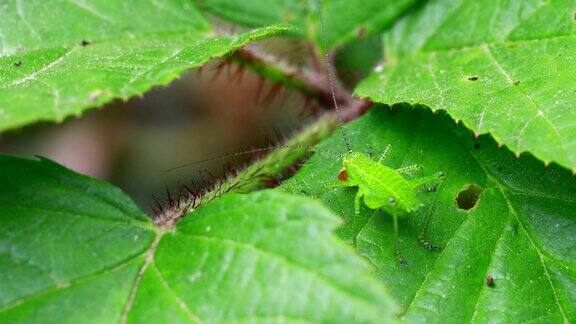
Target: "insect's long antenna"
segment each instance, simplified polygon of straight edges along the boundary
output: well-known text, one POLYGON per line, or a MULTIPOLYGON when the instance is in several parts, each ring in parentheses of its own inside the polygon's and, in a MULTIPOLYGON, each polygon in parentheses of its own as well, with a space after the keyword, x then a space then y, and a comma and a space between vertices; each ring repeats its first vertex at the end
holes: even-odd
POLYGON ((227 154, 206 159, 200 160, 195 161, 178 166, 171 168, 166 170, 166 172, 170 172, 197 164, 224 159, 241 156, 243 155, 252 154, 279 149, 286 148, 297 149, 301 149, 315 151, 321 151, 329 153, 339 157, 339 155, 326 149, 309 146, 301 145, 274 145, 272 146, 255 148, 238 152, 232 153, 227 154))
POLYGON ((322 39, 322 49, 324 53, 326 66, 328 75, 328 79, 331 93, 337 117, 337 120, 346 146, 349 153, 353 152, 352 151, 346 132, 343 126, 343 122, 336 97, 334 87, 332 68, 329 57, 328 48, 323 17, 322 10, 322 1, 320 0, 318 4, 320 27, 322 39))

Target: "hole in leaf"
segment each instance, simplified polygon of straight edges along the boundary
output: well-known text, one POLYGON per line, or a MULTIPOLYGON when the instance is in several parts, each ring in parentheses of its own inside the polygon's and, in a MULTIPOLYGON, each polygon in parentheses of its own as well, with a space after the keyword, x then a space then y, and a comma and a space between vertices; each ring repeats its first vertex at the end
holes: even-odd
POLYGON ((483 190, 481 187, 475 184, 471 184, 466 188, 458 193, 456 198, 456 202, 459 208, 465 210, 469 210, 475 207, 481 194, 482 194, 483 190))
POLYGON ((467 78, 469 79, 467 80, 471 81, 475 81, 479 79, 477 76, 472 76, 467 78))

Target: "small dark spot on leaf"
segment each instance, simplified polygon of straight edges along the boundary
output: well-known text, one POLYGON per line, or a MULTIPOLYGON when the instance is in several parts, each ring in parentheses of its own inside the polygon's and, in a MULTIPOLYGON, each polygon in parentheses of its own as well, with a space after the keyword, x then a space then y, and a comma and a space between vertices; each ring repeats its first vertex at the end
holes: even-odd
POLYGON ((513 84, 516 86, 520 84, 520 81, 516 80, 518 81, 514 81, 513 84))
POLYGON ((574 12, 573 17, 574 20, 576 20, 576 12, 574 12))
POLYGON ((457 206, 461 209, 465 210, 469 210, 475 207, 481 194, 482 194, 483 190, 482 188, 475 184, 471 184, 465 189, 459 192, 456 199, 457 206))
POLYGON ((467 80, 471 81, 475 81, 479 79, 477 76, 472 76, 467 78, 469 79, 467 80))
POLYGON ((85 39, 83 39, 80 44, 81 46, 85 47, 90 45, 91 43, 91 42, 85 39))
POLYGON ((474 149, 479 149, 480 148, 480 144, 479 143, 475 143, 474 145, 474 149))
POLYGON ((17 61, 19 62, 15 62, 14 65, 16 67, 20 67, 21 66, 23 62, 21 61, 17 61))
POLYGON ((488 275, 485 280, 486 281, 486 285, 491 288, 495 286, 494 279, 491 275, 488 275))

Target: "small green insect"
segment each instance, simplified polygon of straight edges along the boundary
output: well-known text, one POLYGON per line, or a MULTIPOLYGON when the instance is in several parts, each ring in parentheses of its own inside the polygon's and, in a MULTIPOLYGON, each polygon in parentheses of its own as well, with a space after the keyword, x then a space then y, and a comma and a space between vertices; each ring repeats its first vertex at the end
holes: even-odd
MULTIPOLYGON (((419 199, 417 194, 420 189, 430 190, 435 189, 444 177, 443 171, 436 175, 415 179, 406 179, 402 174, 421 169, 420 165, 413 165, 395 170, 381 163, 390 150, 390 144, 386 148, 378 161, 372 160, 368 154, 353 152, 345 130, 335 94, 332 67, 329 56, 321 3, 318 7, 323 49, 329 84, 339 127, 348 152, 343 157, 343 166, 338 175, 339 181, 326 184, 328 188, 343 187, 359 187, 355 198, 354 205, 355 213, 360 214, 360 201, 363 196, 366 207, 376 211, 382 210, 392 216, 393 222, 395 253, 401 264, 405 263, 401 255, 398 242, 398 218, 417 211, 423 204, 419 199)), ((430 250, 435 250, 440 248, 427 242, 423 237, 427 225, 427 222, 419 238, 420 243, 430 250)))
MULTIPOLYGON (((422 169, 417 164, 397 169, 392 169, 382 163, 392 146, 388 145, 379 160, 374 160, 367 154, 356 152, 346 153, 343 157, 343 166, 338 175, 338 180, 325 185, 330 188, 341 187, 358 187, 354 203, 355 214, 360 213, 360 200, 364 197, 364 202, 367 207, 376 211, 381 210, 392 216, 395 246, 395 252, 400 262, 404 264, 398 244, 398 218, 408 215, 416 211, 424 205, 418 197, 418 192, 422 190, 435 190, 444 177, 443 172, 430 176, 412 179, 405 178, 403 174, 422 169)), ((419 241, 427 248, 433 250, 440 248, 427 242, 420 236, 419 241)))

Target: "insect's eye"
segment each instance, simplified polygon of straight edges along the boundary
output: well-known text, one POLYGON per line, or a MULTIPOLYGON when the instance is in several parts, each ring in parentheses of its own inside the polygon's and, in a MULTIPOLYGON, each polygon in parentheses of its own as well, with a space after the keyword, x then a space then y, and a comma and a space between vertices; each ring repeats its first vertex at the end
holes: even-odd
POLYGON ((388 202, 392 205, 394 205, 396 201, 394 197, 389 197, 388 202))
POLYGON ((344 169, 344 168, 340 170, 338 175, 338 179, 341 181, 348 181, 348 175, 346 169, 344 169))

